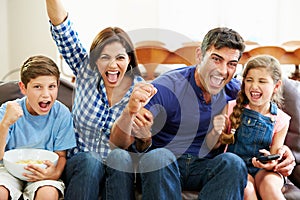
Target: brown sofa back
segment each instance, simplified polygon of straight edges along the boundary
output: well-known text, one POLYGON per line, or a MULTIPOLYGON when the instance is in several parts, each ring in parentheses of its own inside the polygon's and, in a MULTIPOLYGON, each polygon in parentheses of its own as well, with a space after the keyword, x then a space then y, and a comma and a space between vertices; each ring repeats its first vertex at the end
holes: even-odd
POLYGON ((300 82, 298 81, 293 80, 289 79, 285 79, 284 82, 284 88, 283 92, 284 102, 284 111, 291 116, 291 119, 289 128, 285 142, 285 144, 291 148, 296 159, 296 163, 297 165, 294 170, 292 174, 289 178, 295 185, 300 188, 300 82))
MULTIPOLYGON (((1 82, 0 80, 0 105, 5 102, 8 101, 23 97, 24 96, 21 92, 18 85, 18 81, 9 81, 1 82)), ((57 100, 61 101, 63 103, 68 107, 70 111, 72 110, 74 90, 74 85, 68 81, 64 79, 60 79, 60 83, 57 100)))

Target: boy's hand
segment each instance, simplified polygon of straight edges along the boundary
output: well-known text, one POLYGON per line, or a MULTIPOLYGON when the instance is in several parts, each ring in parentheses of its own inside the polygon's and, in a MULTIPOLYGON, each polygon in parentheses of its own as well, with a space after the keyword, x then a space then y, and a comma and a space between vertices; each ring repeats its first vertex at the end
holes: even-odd
POLYGON ((5 114, 3 118, 2 122, 8 125, 9 126, 15 123, 19 118, 23 116, 23 111, 21 106, 17 102, 13 101, 9 101, 7 104, 7 106, 5 114))
POLYGON ((24 174, 23 175, 29 179, 25 181, 32 182, 43 180, 57 180, 57 179, 53 177, 55 177, 56 167, 51 161, 47 160, 42 163, 46 165, 46 168, 42 168, 33 164, 29 164, 24 168, 27 170, 31 172, 33 174, 28 173, 24 174))

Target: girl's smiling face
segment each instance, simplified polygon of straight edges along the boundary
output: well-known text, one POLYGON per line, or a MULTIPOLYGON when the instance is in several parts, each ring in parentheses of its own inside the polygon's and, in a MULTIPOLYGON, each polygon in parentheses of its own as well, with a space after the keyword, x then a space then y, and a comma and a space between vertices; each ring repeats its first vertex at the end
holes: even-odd
POLYGON ((39 76, 38 78, 32 79, 28 82, 27 87, 21 82, 19 84, 22 93, 27 96, 26 105, 26 107, 29 113, 33 115, 44 115, 48 114, 54 103, 57 98, 58 90, 58 81, 56 77, 54 76, 39 76))
POLYGON ((253 107, 261 107, 259 108, 269 107, 270 102, 274 93, 276 92, 279 87, 281 83, 281 81, 279 81, 275 84, 270 74, 270 72, 268 72, 266 68, 254 68, 249 70, 245 78, 244 77, 245 93, 246 95, 249 100, 249 105, 253 107))
POLYGON ((130 59, 123 45, 119 42, 114 42, 107 44, 104 48, 96 62, 96 64, 101 75, 104 81, 105 86, 108 87, 115 88, 113 87, 119 86, 125 75, 130 59))

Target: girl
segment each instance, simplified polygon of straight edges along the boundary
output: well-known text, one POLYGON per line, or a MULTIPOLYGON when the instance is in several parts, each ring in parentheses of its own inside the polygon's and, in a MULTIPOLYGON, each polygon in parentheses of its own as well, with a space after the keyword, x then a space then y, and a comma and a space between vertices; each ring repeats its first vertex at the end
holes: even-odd
POLYGON ((210 146, 218 147, 222 144, 229 144, 227 151, 239 155, 246 163, 248 167, 248 181, 245 193, 245 199, 257 199, 257 192, 262 199, 285 199, 281 191, 284 182, 283 175, 273 171, 273 169, 281 158, 263 163, 255 159, 262 154, 268 155, 271 154, 276 154, 284 143, 285 138, 289 125, 290 116, 277 107, 281 106, 282 98, 281 87, 282 83, 281 76, 280 63, 274 57, 267 55, 260 55, 251 58, 246 65, 243 74, 243 79, 240 91, 236 100, 230 101, 224 109, 222 114, 214 117, 214 128, 211 132, 210 137, 207 141, 210 146), (211 137, 213 136, 221 136, 219 137, 211 137), (217 139, 219 141, 214 143, 217 139))

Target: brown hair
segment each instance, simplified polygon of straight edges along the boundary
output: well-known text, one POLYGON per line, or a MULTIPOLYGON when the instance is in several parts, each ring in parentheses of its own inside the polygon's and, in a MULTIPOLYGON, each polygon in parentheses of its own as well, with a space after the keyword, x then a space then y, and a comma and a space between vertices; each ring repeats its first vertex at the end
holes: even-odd
POLYGON ((141 75, 140 71, 138 67, 138 64, 133 44, 129 36, 125 31, 120 28, 116 27, 108 27, 103 30, 97 34, 92 43, 90 49, 90 64, 93 69, 97 68, 96 67, 96 62, 100 55, 103 49, 106 45, 116 41, 121 43, 124 47, 130 59, 130 63, 128 65, 126 72, 130 72, 132 73, 128 73, 132 76, 137 75, 141 75))
POLYGON ((240 59, 245 48, 244 40, 243 39, 240 35, 240 34, 233 30, 225 27, 217 27, 219 28, 212 29, 206 34, 201 44, 201 47, 202 57, 205 55, 207 50, 209 50, 213 45, 216 49, 220 49, 224 47, 227 47, 231 49, 238 49, 240 52, 239 60, 240 59))
MULTIPOLYGON (((257 68, 263 68, 267 70, 270 74, 275 83, 282 79, 282 74, 280 64, 278 60, 272 56, 268 55, 259 55, 254 57, 250 58, 246 64, 243 74, 243 80, 247 75, 249 71, 249 70, 257 68)), ((243 111, 245 105, 249 103, 249 99, 247 97, 245 93, 245 86, 244 81, 242 83, 240 92, 239 92, 236 100, 236 104, 233 109, 233 111, 230 116, 231 126, 232 129, 237 129, 239 126, 241 122, 241 115, 243 111)), ((282 87, 280 87, 276 93, 274 93, 271 100, 277 104, 280 108, 282 105, 283 100, 282 93, 282 87)))
POLYGON ((55 62, 49 58, 45 56, 41 55, 36 55, 38 56, 33 56, 28 58, 23 64, 20 71, 20 76, 21 80, 25 86, 26 88, 28 83, 32 79, 34 79, 40 76, 54 76, 57 78, 57 82, 59 81, 60 73, 58 68, 55 62))

